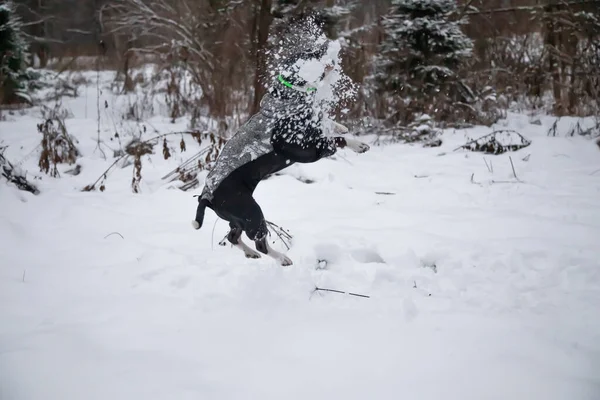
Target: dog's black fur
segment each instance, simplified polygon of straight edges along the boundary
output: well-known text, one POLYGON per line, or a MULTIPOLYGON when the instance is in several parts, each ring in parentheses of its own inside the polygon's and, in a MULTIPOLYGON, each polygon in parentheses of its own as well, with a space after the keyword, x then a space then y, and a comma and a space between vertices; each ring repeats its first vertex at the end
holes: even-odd
MULTIPOLYGON (((274 151, 240 167, 223 180, 215 191, 211 201, 200 198, 195 220, 201 223, 206 207, 212 209, 218 217, 229 222, 231 230, 227 237, 228 241, 235 245, 239 244, 241 235, 244 231, 249 239, 253 240, 258 251, 264 254, 269 254, 267 240, 268 229, 262 210, 253 197, 253 192, 261 180, 296 163, 312 163, 335 153, 338 147, 344 147, 346 143, 345 139, 341 137, 330 139, 324 138, 321 133, 310 127, 309 121, 312 116, 308 115, 281 119, 273 129, 271 137, 274 151), (303 139, 293 143, 283 139, 284 134, 290 129, 296 135, 303 134, 303 139)), ((253 256, 247 252, 247 256, 253 256)))
MULTIPOLYGON (((231 230, 227 236, 228 242, 242 247, 247 257, 258 258, 259 254, 255 253, 241 242, 241 236, 244 231, 250 240, 254 240, 257 251, 280 259, 285 266, 291 264, 291 260, 269 248, 267 241, 268 228, 262 210, 253 197, 253 192, 261 180, 296 163, 312 163, 334 154, 338 148, 346 147, 346 140, 341 137, 330 138, 324 136, 320 126, 320 116, 314 116, 311 96, 281 85, 270 88, 269 94, 278 97, 284 101, 288 99, 293 100, 295 104, 305 102, 306 106, 302 106, 293 114, 278 118, 271 128, 270 137, 273 151, 239 167, 226 177, 215 190, 210 201, 200 198, 196 213, 197 230, 202 224, 206 207, 210 208, 221 218, 229 222, 231 230)), ((323 54, 317 53, 310 57, 319 57, 323 54)))

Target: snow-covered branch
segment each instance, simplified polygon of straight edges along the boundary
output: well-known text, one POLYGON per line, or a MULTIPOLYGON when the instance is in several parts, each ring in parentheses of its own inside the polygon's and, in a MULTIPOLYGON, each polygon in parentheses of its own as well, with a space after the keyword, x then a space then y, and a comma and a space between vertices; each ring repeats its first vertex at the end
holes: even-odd
POLYGON ((136 38, 148 38, 155 43, 154 50, 163 49, 167 47, 184 48, 191 57, 190 62, 198 63, 202 69, 210 70, 214 69, 213 54, 209 47, 214 36, 214 27, 216 27, 215 12, 204 2, 198 2, 191 0, 117 0, 104 7, 101 11, 101 20, 109 25, 109 32, 120 34, 126 34, 136 38))

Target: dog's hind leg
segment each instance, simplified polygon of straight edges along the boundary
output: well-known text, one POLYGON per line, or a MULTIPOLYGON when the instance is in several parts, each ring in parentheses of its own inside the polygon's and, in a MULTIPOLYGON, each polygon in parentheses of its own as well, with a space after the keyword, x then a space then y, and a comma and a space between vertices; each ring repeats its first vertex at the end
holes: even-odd
POLYGON ((288 266, 293 264, 291 259, 285 255, 277 251, 270 247, 267 240, 266 241, 266 235, 260 239, 255 239, 256 249, 262 253, 267 255, 276 260, 283 266, 288 266))
MULTIPOLYGON (((232 231, 234 227, 241 227, 241 231, 245 232, 249 239, 255 242, 255 247, 259 252, 277 260, 283 266, 292 265, 292 261, 283 254, 278 252, 270 247, 267 242, 268 228, 261 209, 251 195, 237 197, 237 203, 239 206, 236 210, 236 224, 230 224, 232 231)), ((239 239, 240 232, 236 230, 232 236, 235 242, 231 241, 236 245, 242 243, 239 239)), ((248 247, 243 244, 239 247, 243 246, 248 247)), ((247 250, 244 250, 248 256, 247 250)))
POLYGON ((243 232, 242 228, 236 226, 230 223, 231 230, 227 236, 228 241, 236 247, 242 250, 247 258, 257 259, 262 257, 260 254, 252 249, 248 246, 242 241, 241 236, 243 232))

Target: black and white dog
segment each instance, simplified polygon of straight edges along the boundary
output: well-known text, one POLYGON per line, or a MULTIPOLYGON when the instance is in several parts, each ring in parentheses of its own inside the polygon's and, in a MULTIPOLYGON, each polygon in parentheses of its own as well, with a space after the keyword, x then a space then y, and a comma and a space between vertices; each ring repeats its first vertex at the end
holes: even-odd
MULTIPOLYGON (((229 222, 231 229, 227 236, 228 241, 242 250, 248 258, 259 258, 260 254, 252 249, 243 242, 241 236, 243 232, 255 243, 256 250, 277 260, 282 265, 292 265, 292 260, 271 248, 267 240, 268 228, 261 209, 253 197, 253 192, 262 179, 295 163, 312 163, 336 153, 337 149, 346 147, 358 153, 365 153, 370 147, 362 142, 339 136, 327 137, 322 127, 322 114, 314 110, 315 82, 308 82, 298 75, 298 61, 315 60, 321 61, 327 52, 327 43, 313 51, 300 53, 291 59, 261 101, 259 112, 252 116, 225 145, 214 167, 207 176, 204 189, 199 197, 195 219, 192 223, 195 229, 201 229, 206 207, 212 209, 217 216, 229 222)), ((345 134, 348 130, 342 125, 332 121, 334 134, 345 134)), ((322 80, 333 68, 329 64, 318 79, 322 80)))

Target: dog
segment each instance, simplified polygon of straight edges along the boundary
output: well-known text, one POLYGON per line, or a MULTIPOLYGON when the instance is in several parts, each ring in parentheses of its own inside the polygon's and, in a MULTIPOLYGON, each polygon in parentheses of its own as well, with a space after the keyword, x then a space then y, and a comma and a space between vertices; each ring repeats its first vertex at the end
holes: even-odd
POLYGON ((259 111, 250 117, 224 146, 213 168, 209 173, 198 201, 195 218, 192 222, 193 229, 201 229, 206 208, 213 210, 218 217, 229 222, 230 229, 226 239, 234 246, 242 250, 247 258, 260 258, 262 253, 275 259, 283 266, 293 265, 292 259, 270 247, 267 240, 268 230, 262 210, 253 197, 253 192, 261 180, 296 163, 313 163, 336 153, 338 148, 348 148, 358 153, 369 151, 369 145, 356 140, 339 136, 348 132, 347 127, 330 120, 334 136, 325 136, 322 126, 323 114, 314 111, 313 104, 318 81, 322 81, 333 68, 331 63, 327 64, 316 82, 307 81, 299 75, 299 65, 308 61, 322 61, 327 53, 327 42, 312 51, 304 51, 294 55, 261 100, 259 111), (242 241, 243 232, 255 243, 256 252, 242 241))

